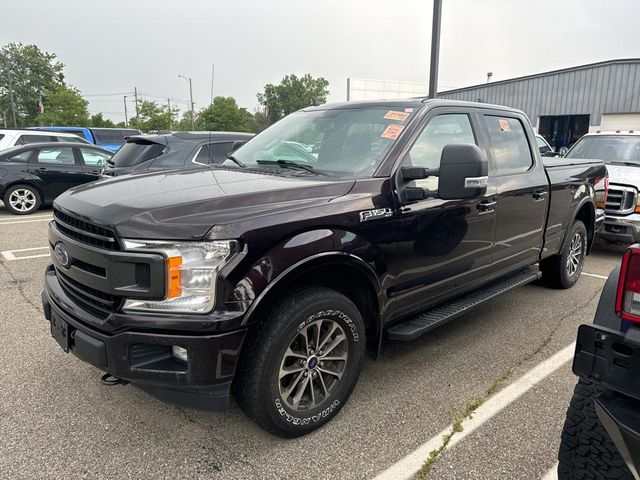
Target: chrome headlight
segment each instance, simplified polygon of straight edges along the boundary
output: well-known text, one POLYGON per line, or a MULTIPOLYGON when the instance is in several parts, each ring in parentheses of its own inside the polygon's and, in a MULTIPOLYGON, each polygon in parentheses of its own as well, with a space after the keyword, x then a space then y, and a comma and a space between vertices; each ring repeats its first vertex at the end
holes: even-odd
POLYGON ((213 309, 215 302, 215 288, 218 271, 238 252, 238 244, 236 240, 195 242, 124 240, 124 248, 128 251, 150 252, 161 253, 166 257, 166 287, 165 298, 161 300, 131 299, 126 299, 123 306, 123 310, 134 311, 180 312, 189 313, 204 313, 213 309))

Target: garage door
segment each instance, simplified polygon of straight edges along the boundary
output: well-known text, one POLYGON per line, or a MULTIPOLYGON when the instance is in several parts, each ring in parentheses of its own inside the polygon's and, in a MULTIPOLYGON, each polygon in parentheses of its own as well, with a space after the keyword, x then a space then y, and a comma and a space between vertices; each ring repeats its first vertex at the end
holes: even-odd
POLYGON ((601 129, 604 130, 630 130, 628 129, 640 130, 640 113, 628 113, 626 114, 603 114, 601 121, 601 129))

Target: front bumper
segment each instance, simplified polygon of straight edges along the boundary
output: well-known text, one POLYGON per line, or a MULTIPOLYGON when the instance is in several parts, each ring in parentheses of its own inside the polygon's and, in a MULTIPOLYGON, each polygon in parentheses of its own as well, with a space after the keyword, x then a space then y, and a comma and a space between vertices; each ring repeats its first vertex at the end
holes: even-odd
POLYGON ((146 327, 115 332, 105 332, 84 323, 61 305, 71 302, 60 288, 55 275, 48 274, 46 279, 42 300, 45 317, 52 323, 52 333, 64 349, 81 359, 114 376, 131 382, 151 394, 169 402, 200 409, 223 410, 228 407, 230 386, 246 332, 244 329, 218 334, 199 334, 161 330, 157 327, 165 324, 165 319, 149 317, 146 327), (174 358, 170 351, 175 344, 188 350, 188 360, 186 364, 174 358))
POLYGON ((604 239, 617 242, 634 243, 640 241, 640 214, 633 213, 625 216, 616 216, 608 214, 605 216, 604 225, 598 232, 598 236, 604 239))

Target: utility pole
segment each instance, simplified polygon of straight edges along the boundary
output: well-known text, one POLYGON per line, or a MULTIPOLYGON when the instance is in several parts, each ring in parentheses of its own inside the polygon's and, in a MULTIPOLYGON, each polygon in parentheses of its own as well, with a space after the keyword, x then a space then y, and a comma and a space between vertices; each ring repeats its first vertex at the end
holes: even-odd
POLYGON ((168 109, 169 127, 169 128, 167 129, 172 130, 172 118, 171 103, 170 98, 167 99, 168 109))
POLYGON ((213 104, 214 98, 214 83, 215 67, 215 63, 212 63, 212 67, 211 86, 211 104, 213 104))
POLYGON ((439 64, 440 31, 441 25, 442 0, 433 0, 432 38, 431 45, 431 52, 429 82, 429 98, 433 99, 437 97, 438 68, 439 64))
POLYGON ((124 95, 124 109, 125 123, 125 127, 128 127, 128 119, 127 100, 127 95, 124 95))
POLYGON ((135 104, 136 114, 137 119, 139 116, 139 111, 138 98, 137 87, 134 87, 135 104))
POLYGON ((6 64, 8 75, 9 90, 11 107, 13 120, 13 128, 17 128, 16 110, 16 106, 14 97, 13 86, 13 78, 12 71, 7 62, 6 64))
POLYGON ((178 75, 178 77, 182 78, 189 83, 190 100, 191 110, 191 116, 192 130, 195 131, 195 117, 194 104, 192 90, 192 81, 191 77, 186 77, 182 75, 178 75))

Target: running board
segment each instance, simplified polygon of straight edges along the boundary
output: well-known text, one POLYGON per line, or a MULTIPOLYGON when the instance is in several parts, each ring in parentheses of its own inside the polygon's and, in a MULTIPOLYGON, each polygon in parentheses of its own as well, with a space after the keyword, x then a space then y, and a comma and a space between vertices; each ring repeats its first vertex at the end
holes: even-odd
POLYGON ((491 282, 476 290, 410 318, 387 328, 388 338, 401 341, 410 341, 431 330, 470 311, 474 308, 508 291, 541 278, 541 272, 534 268, 527 268, 491 282))

